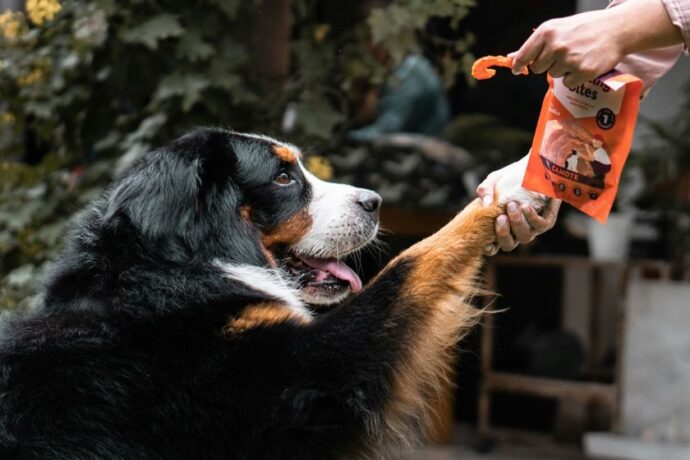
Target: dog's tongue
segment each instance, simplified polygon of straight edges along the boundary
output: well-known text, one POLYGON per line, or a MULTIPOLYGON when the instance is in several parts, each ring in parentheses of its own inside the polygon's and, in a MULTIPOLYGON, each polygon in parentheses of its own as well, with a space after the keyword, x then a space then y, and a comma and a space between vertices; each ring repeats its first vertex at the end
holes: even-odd
POLYGON ((334 258, 322 259, 305 256, 300 256, 300 259, 305 263, 315 269, 326 272, 341 280, 348 282, 352 291, 357 292, 362 289, 362 282, 358 275, 346 264, 334 258))

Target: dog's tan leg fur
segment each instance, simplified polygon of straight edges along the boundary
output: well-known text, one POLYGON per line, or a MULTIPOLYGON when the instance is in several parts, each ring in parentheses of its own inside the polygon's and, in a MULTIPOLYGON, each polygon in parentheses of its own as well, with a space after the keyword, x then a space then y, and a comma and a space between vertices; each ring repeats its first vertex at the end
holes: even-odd
POLYGON ((283 304, 279 302, 262 302, 248 307, 237 317, 231 319, 224 329, 225 335, 237 335, 249 330, 260 327, 269 327, 273 325, 289 322, 299 326, 309 325, 310 319, 300 315, 291 310, 283 304))
POLYGON ((384 418, 392 442, 414 440, 428 423, 428 399, 441 389, 452 365, 453 348, 464 332, 478 321, 481 312, 469 304, 471 297, 479 292, 477 277, 485 247, 495 239, 495 218, 504 211, 497 205, 483 208, 479 200, 475 200, 438 232, 404 251, 389 264, 379 276, 398 263, 411 263, 411 271, 400 291, 401 305, 409 306, 399 314, 412 316, 414 320, 406 351, 407 356, 393 374, 394 390, 384 418))
MULTIPOLYGON (((229 335, 248 333, 255 329, 292 321, 306 333, 315 330, 319 340, 327 337, 327 342, 309 348, 318 349, 338 343, 338 335, 345 330, 342 321, 366 321, 368 316, 348 316, 348 312, 378 304, 370 296, 378 296, 377 282, 388 283, 386 275, 402 267, 403 277, 392 276, 400 285, 396 286, 394 297, 385 301, 386 317, 378 326, 380 335, 377 341, 395 340, 401 352, 395 361, 381 362, 381 371, 387 373, 391 388, 382 413, 377 410, 370 413, 367 421, 368 447, 358 453, 353 453, 346 458, 397 458, 397 446, 415 443, 426 428, 429 420, 429 403, 439 390, 445 387, 453 357, 452 350, 465 331, 479 320, 481 312, 470 305, 470 298, 479 292, 477 275, 481 265, 485 246, 495 240, 495 218, 503 212, 500 206, 494 205, 484 208, 477 199, 469 205, 449 223, 436 233, 406 250, 390 262, 360 294, 352 299, 354 303, 334 311, 335 317, 327 314, 311 322, 298 318, 280 303, 264 303, 253 306, 231 321, 225 331, 229 335), (337 332, 329 330, 333 326, 337 332), (323 333, 325 327, 329 332, 323 333)), ((338 351, 349 355, 350 350, 334 346, 336 359, 338 351)), ((374 349, 359 344, 354 353, 374 349)), ((365 362, 365 359, 349 356, 350 360, 365 362)), ((352 338, 350 334, 342 338, 343 343, 352 338)), ((298 356, 311 352, 301 349, 298 356)), ((315 362, 307 357, 309 363, 315 362)), ((349 374, 343 378, 351 379, 349 374)))

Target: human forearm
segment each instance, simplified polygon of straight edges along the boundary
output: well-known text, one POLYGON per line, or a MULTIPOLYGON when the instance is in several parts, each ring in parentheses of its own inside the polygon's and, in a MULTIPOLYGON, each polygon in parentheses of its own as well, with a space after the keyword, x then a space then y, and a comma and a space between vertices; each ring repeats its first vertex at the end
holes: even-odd
POLYGON ((610 20, 610 26, 613 33, 612 39, 616 40, 619 47, 624 55, 660 48, 683 43, 683 35, 681 31, 672 21, 662 0, 628 0, 607 10, 606 13, 610 20))
POLYGON ((614 0, 607 9, 592 11, 546 21, 537 28, 519 50, 509 55, 514 59, 513 72, 519 72, 527 65, 535 73, 549 72, 554 78, 563 77, 565 86, 572 87, 615 68, 632 73, 643 79, 647 89, 672 66, 680 53, 680 45, 683 41, 683 33, 689 34, 690 0, 614 0))

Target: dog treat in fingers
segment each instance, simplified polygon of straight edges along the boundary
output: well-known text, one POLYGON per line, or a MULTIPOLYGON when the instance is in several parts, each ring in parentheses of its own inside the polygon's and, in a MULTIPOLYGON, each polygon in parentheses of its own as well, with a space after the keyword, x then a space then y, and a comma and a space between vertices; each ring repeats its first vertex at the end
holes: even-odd
POLYGON ((543 103, 533 142, 526 174, 523 181, 523 187, 566 201, 601 222, 605 222, 613 205, 623 167, 630 149, 639 106, 642 83, 637 77, 613 71, 571 89, 564 85, 561 78, 554 79, 548 76, 549 87, 543 103))
MULTIPOLYGON (((501 67, 512 68, 513 63, 513 59, 505 56, 486 56, 476 60, 472 65, 471 74, 475 79, 482 80, 491 78, 496 74, 496 70, 489 67, 501 67)), ((528 71, 526 67, 522 71, 522 75, 527 75, 528 71)))

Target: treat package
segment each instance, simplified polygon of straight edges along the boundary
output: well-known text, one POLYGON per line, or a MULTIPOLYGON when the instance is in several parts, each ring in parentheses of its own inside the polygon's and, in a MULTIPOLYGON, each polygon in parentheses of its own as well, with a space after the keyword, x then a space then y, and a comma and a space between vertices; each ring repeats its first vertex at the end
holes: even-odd
POLYGON ((613 71, 573 88, 566 87, 561 79, 548 76, 549 88, 544 100, 533 141, 526 173, 522 184, 525 188, 564 200, 602 223, 606 221, 614 202, 624 164, 630 151, 639 105, 643 82, 634 76, 613 71))

